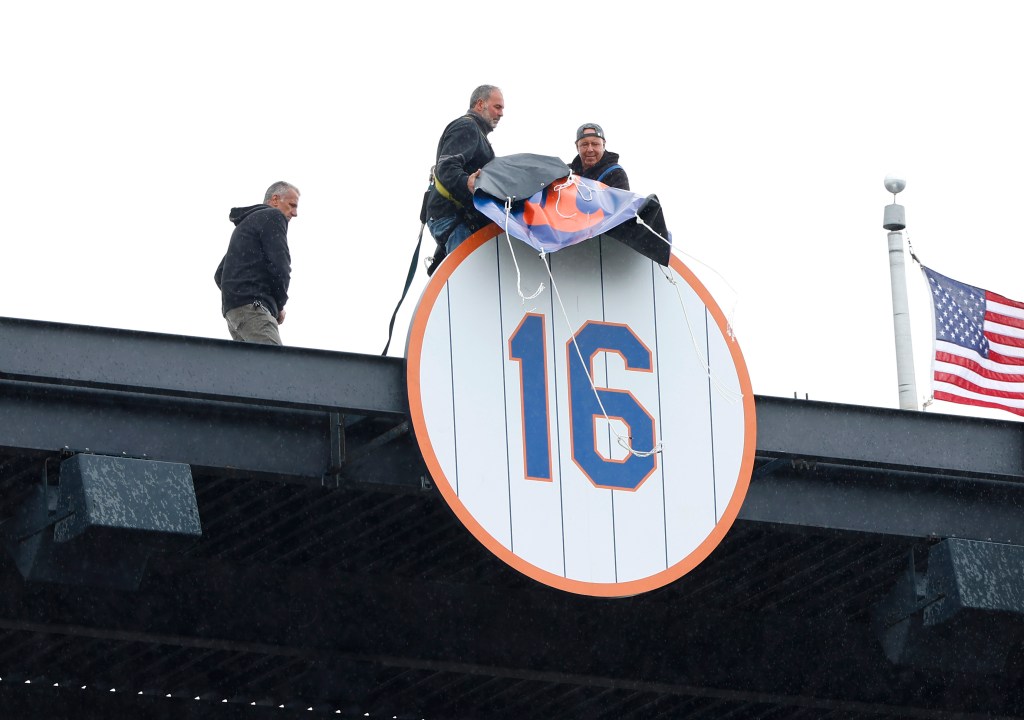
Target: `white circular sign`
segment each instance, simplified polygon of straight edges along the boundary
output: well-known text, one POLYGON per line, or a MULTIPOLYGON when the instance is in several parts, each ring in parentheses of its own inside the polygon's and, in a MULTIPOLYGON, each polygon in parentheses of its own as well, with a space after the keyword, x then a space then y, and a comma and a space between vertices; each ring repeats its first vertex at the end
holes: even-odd
POLYGON ((749 483, 755 448, 754 398, 743 358, 720 309, 703 285, 676 256, 666 269, 604 235, 546 256, 552 274, 532 249, 491 226, 476 233, 445 260, 428 284, 413 319, 407 349, 410 410, 415 435, 435 484, 461 521, 490 550, 522 573, 556 588, 596 596, 627 596, 661 587, 690 571, 716 547, 738 514, 749 483), (542 284, 545 289, 533 299, 523 300, 542 284))

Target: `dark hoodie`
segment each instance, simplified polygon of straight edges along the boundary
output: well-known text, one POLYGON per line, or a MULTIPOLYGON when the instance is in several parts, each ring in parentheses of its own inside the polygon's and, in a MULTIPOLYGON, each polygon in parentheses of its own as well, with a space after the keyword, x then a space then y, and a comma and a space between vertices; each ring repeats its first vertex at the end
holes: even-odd
POLYGON ((247 207, 230 209, 229 218, 236 226, 231 236, 228 249, 215 273, 215 280, 222 293, 222 314, 226 314, 229 310, 258 301, 276 318, 287 301, 290 278, 290 254, 287 242, 288 221, 281 211, 268 205, 260 204, 247 207))

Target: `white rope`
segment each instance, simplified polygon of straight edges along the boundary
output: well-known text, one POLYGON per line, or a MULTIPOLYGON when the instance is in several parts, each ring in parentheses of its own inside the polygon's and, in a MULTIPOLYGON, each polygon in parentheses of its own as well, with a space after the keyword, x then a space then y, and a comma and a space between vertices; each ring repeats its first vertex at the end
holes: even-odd
MULTIPOLYGON (((712 266, 702 261, 698 258, 672 245, 671 241, 662 236, 648 224, 637 214, 636 219, 637 223, 645 227, 658 238, 670 246, 670 250, 680 255, 684 255, 706 268, 716 275, 726 286, 732 293, 734 299, 738 296, 737 292, 723 275, 712 266)), ((735 300, 730 304, 730 309, 727 315, 727 332, 730 338, 735 339, 732 320, 735 310, 735 300)), ((670 282, 675 283, 670 278, 670 282)))
POLYGON ((641 225, 645 227, 653 234, 671 247, 672 247, 671 241, 661 235, 653 228, 649 225, 640 217, 639 213, 635 213, 636 222, 641 225))
MULTIPOLYGON (((721 273, 711 266, 692 255, 678 248, 672 246, 671 241, 661 235, 653 228, 649 225, 637 214, 636 219, 637 223, 645 227, 653 234, 664 242, 669 245, 671 250, 692 259, 715 274, 731 291, 734 298, 738 296, 737 292, 721 273)), ((735 299, 730 305, 727 315, 727 333, 730 339, 735 339, 733 318, 735 311, 735 299)), ((676 282, 666 274, 666 278, 675 286, 676 282)), ((678 286, 676 287, 677 296, 679 294, 678 286)), ((682 303, 681 295, 680 302, 682 303)))
POLYGON ((543 262, 550 278, 552 289, 560 307, 577 354, 604 418, 609 424, 609 428, 616 437, 618 445, 634 456, 644 458, 662 452, 662 442, 658 441, 650 451, 637 451, 630 445, 631 438, 620 435, 616 430, 604 406, 597 388, 590 372, 589 363, 585 361, 572 330, 572 324, 561 298, 545 252, 541 252, 539 256, 543 262))
POLYGON ((678 254, 686 256, 709 270, 717 276, 729 289, 733 294, 734 297, 738 296, 737 292, 722 274, 712 266, 702 261, 697 257, 678 248, 673 248, 678 254))
MULTIPOLYGON (((658 265, 667 281, 672 284, 677 295, 694 351, 704 369, 707 376, 713 387, 728 401, 733 403, 743 398, 742 393, 726 386, 716 375, 710 366, 709 362, 702 353, 693 331, 679 287, 678 282, 663 267, 658 265)), ((734 337, 730 324, 727 329, 730 337, 734 337)))
POLYGON ((696 263, 706 268, 720 279, 732 294, 726 314, 726 321, 727 325, 726 330, 729 338, 735 341, 734 322, 738 293, 723 275, 712 266, 702 261, 696 257, 679 249, 677 254, 684 255, 691 259, 696 263))
POLYGON ((517 275, 517 291, 523 304, 528 300, 534 299, 542 293, 545 287, 542 281, 537 289, 533 294, 526 296, 522 289, 522 281, 520 268, 518 264, 508 229, 512 201, 510 197, 506 197, 505 206, 505 236, 509 246, 510 251, 517 275))
POLYGON ((587 203, 593 199, 592 189, 586 185, 578 182, 578 178, 570 169, 570 173, 565 182, 553 187, 557 194, 555 210, 560 217, 567 219, 574 217, 579 213, 575 212, 571 215, 564 215, 559 208, 560 201, 562 196, 562 190, 575 185, 577 188, 577 195, 587 203))

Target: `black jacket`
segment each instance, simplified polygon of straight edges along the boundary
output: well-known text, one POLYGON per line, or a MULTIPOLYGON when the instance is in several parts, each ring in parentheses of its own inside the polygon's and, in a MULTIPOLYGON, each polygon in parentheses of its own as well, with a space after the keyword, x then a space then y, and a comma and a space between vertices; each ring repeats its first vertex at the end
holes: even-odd
MULTIPOLYGON (((583 173, 581 157, 577 155, 570 165, 573 172, 585 178, 597 180, 609 166, 617 164, 620 156, 616 153, 606 151, 598 163, 583 173)), ((624 190, 630 190, 628 178, 624 169, 620 166, 607 174, 601 181, 607 186, 624 190)))
POLYGON ((437 181, 462 205, 463 211, 478 220, 481 227, 489 221, 473 209, 472 197, 467 188, 467 177, 495 157, 494 152, 487 137, 492 128, 484 118, 472 111, 448 124, 439 140, 434 171, 435 183, 430 192, 427 208, 427 217, 438 219, 458 213, 460 209, 437 190, 437 181))
POLYGON ((290 278, 290 254, 287 242, 288 221, 282 211, 264 204, 230 209, 229 218, 236 226, 231 236, 228 249, 215 273, 215 280, 222 293, 222 315, 231 309, 259 301, 276 318, 287 301, 290 278))

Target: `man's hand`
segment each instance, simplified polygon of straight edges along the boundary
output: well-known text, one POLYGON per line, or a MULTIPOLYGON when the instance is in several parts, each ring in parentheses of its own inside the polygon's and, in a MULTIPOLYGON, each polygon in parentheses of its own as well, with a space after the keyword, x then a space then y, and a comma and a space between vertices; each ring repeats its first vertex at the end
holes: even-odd
POLYGON ((279 310, 279 314, 277 319, 279 326, 281 323, 282 325, 285 320, 286 311, 283 308, 279 310))
POLYGON ((475 185, 476 179, 482 174, 480 169, 468 176, 467 182, 467 186, 469 191, 472 196, 475 190, 475 185))

